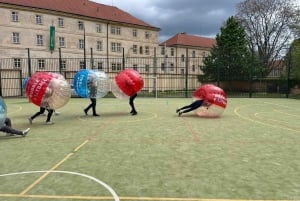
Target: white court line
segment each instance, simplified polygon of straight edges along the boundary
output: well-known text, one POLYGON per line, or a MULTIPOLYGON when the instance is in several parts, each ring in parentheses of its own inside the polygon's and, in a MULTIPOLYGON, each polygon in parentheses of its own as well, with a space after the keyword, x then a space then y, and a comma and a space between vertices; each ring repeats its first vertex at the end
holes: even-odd
POLYGON ((76 175, 85 177, 94 181, 106 188, 112 195, 115 201, 119 201, 119 198, 114 190, 109 186, 105 183, 91 176, 84 174, 75 172, 65 171, 60 171, 53 170, 49 171, 32 171, 20 172, 4 174, 1 174, 0 177, 9 176, 25 174, 40 173, 62 173, 76 175))

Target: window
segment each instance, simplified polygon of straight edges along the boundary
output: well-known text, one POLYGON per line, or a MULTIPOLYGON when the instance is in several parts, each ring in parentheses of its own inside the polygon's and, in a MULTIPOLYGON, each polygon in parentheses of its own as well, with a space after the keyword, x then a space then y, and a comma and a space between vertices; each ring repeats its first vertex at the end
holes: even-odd
POLYGON ((45 69, 45 60, 43 59, 38 59, 38 68, 41 69, 45 69))
POLYGON ((11 20, 14 22, 19 22, 19 16, 18 12, 12 11, 11 14, 11 20))
POLYGON ((185 73, 185 72, 183 68, 181 70, 180 68, 180 72, 183 76, 185 73))
POLYGON ((165 55, 165 51, 166 51, 165 47, 162 47, 161 50, 161 55, 165 55))
POLYGON ((165 63, 161 63, 161 71, 165 71, 165 63))
POLYGON ((145 64, 145 71, 148 72, 149 72, 149 66, 150 68, 149 64, 145 64))
POLYGON ((65 47, 65 38, 63 37, 59 37, 59 47, 65 47))
POLYGON ((119 27, 111 27, 111 34, 117 35, 121 35, 121 28, 119 27))
POLYGON ((182 53, 181 57, 181 61, 184 62, 185 61, 185 57, 182 53))
POLYGON ((196 52, 194 51, 192 51, 192 58, 195 58, 196 56, 196 52))
POLYGON ((171 48, 171 53, 170 51, 171 56, 174 56, 175 55, 175 51, 174 48, 171 48))
POLYGON ((138 69, 138 68, 137 64, 133 64, 133 69, 137 71, 138 69))
POLYGON ((60 69, 61 68, 62 69, 66 69, 66 60, 62 60, 61 63, 60 69))
POLYGON ((132 53, 137 54, 137 45, 133 45, 133 49, 132 47, 133 51, 134 52, 132 53))
POLYGON ((21 68, 21 59, 19 58, 14 58, 14 67, 17 68, 21 68))
POLYGON ((150 51, 149 46, 145 46, 145 54, 148 55, 150 54, 150 51))
POLYGON ((79 49, 84 49, 84 40, 83 39, 79 39, 79 47, 78 45, 79 49))
POLYGON ((36 39, 38 39, 36 41, 38 46, 43 46, 43 35, 37 35, 36 39))
POLYGON ((117 70, 120 71, 121 71, 122 67, 122 64, 121 63, 117 63, 117 70))
POLYGON ((206 52, 204 50, 202 53, 203 58, 204 57, 206 57, 206 52))
POLYGON ((18 32, 13 32, 12 36, 12 40, 13 44, 19 44, 20 42, 20 37, 18 32))
POLYGON ((133 37, 137 37, 137 30, 135 29, 134 28, 132 32, 133 36, 133 37))
POLYGON ((78 21, 78 29, 80 30, 84 30, 84 23, 82 21, 78 21))
POLYGON ((36 24, 42 25, 43 24, 42 17, 41 15, 36 15, 36 24))
POLYGON ((170 63, 170 71, 174 71, 174 63, 170 63))
POLYGON ((79 65, 80 69, 85 69, 86 66, 84 61, 80 61, 79 65))
POLYGON ((101 24, 96 24, 96 31, 97 33, 101 33, 102 31, 102 29, 101 24))
POLYGON ((103 46, 102 41, 97 41, 97 50, 99 51, 103 51, 103 46))
POLYGON ((112 71, 120 71, 121 69, 122 64, 120 63, 112 63, 111 68, 112 66, 112 71))
POLYGON ((116 71, 116 63, 112 63, 111 66, 112 71, 116 71))
POLYGON ((192 65, 192 72, 195 72, 195 65, 192 65))
POLYGON ((113 42, 111 44, 111 51, 114 52, 121 52, 121 43, 117 43, 113 42))
POLYGON ((139 51, 140 54, 143 54, 143 48, 144 47, 140 46, 139 51))
POLYGON ((145 34, 145 38, 148 39, 150 38, 150 33, 146 31, 145 34))
POLYGON ((58 18, 58 27, 63 28, 64 26, 64 19, 62 18, 58 18))
POLYGON ((103 63, 101 62, 97 62, 97 69, 99 70, 103 70, 103 63))

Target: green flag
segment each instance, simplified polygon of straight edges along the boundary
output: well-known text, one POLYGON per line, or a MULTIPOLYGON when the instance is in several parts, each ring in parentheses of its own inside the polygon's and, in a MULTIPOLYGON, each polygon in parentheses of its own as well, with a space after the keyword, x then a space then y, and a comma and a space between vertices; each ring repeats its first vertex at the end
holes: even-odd
POLYGON ((50 41, 49 48, 52 54, 53 50, 54 52, 55 46, 55 26, 50 26, 50 41))

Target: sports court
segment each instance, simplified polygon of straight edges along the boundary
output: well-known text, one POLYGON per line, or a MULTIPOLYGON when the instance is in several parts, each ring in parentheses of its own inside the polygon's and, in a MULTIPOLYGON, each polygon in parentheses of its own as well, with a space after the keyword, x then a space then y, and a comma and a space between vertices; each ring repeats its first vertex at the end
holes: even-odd
POLYGON ((38 117, 31 126, 26 119, 40 109, 25 98, 5 98, 8 110, 8 116, 12 119, 13 127, 20 129, 32 127, 27 137, 6 137, 4 132, 0 136, 1 163, 0 168, 0 200, 11 201, 33 201, 38 200, 53 201, 118 200, 181 201, 274 200, 300 200, 300 122, 300 101, 295 99, 277 98, 228 98, 227 108, 220 118, 199 118, 193 112, 179 117, 175 112, 176 108, 191 103, 191 98, 146 98, 138 97, 135 104, 139 115, 131 116, 128 101, 112 98, 102 98, 97 100, 97 110, 101 117, 84 116, 83 108, 89 104, 89 99, 79 98, 71 98, 67 105, 59 109, 60 115, 52 117, 53 125, 45 125, 45 116, 38 117))

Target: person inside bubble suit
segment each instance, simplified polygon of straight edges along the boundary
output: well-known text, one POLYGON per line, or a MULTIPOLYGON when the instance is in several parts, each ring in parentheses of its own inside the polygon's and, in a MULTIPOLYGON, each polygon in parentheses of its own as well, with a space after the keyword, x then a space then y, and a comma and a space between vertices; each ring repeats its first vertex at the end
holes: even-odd
POLYGON ((131 115, 137 115, 137 112, 135 108, 134 101, 137 96, 137 93, 133 94, 135 95, 130 96, 129 100, 129 104, 131 108, 131 113, 130 111, 131 115))
POLYGON ((176 110, 176 114, 177 112, 179 117, 180 116, 184 113, 188 113, 189 112, 197 109, 202 106, 204 106, 208 108, 211 104, 207 102, 202 98, 198 99, 194 101, 190 104, 177 109, 176 110))
POLYGON ((0 127, 0 131, 5 132, 6 134, 6 136, 10 136, 19 135, 23 137, 25 137, 30 130, 30 128, 28 128, 22 131, 12 128, 12 123, 10 118, 6 117, 4 123, 5 124, 0 127))
POLYGON ((45 124, 47 125, 51 125, 54 123, 51 120, 52 115, 54 111, 54 110, 50 108, 49 102, 51 97, 53 94, 53 87, 50 81, 49 85, 46 90, 45 93, 42 103, 41 102, 40 110, 37 112, 32 116, 28 118, 30 124, 32 124, 33 120, 38 116, 43 115, 46 110, 48 111, 47 118, 45 124))
POLYGON ((85 115, 88 115, 88 111, 92 108, 92 112, 93 116, 99 116, 101 115, 97 114, 96 110, 97 98, 96 100, 97 94, 97 81, 95 77, 93 76, 91 76, 88 82, 89 95, 91 103, 87 106, 84 110, 85 115))

